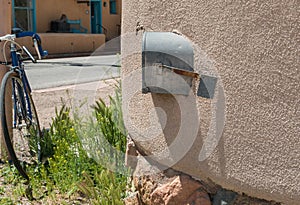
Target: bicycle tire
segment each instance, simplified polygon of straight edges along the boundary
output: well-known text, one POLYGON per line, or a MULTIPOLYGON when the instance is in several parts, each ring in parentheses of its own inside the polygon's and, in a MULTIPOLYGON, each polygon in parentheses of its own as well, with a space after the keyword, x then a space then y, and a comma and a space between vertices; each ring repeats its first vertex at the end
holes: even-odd
POLYGON ((41 132, 37 114, 28 86, 25 89, 22 81, 16 72, 12 71, 6 73, 2 80, 0 94, 0 104, 1 121, 4 139, 5 144, 11 161, 19 172, 25 179, 30 180, 26 172, 26 167, 29 165, 37 165, 41 158, 41 132), (11 115, 7 116, 9 106, 7 106, 7 102, 11 104, 11 115), (28 100, 26 99, 25 91, 27 92, 28 100), (30 111, 31 109, 31 116, 29 115, 30 111))

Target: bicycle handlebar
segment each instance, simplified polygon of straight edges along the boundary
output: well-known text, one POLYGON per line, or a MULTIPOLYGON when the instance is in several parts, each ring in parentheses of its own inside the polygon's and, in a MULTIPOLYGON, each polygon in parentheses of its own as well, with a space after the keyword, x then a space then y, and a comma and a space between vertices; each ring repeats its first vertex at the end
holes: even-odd
POLYGON ((33 32, 32 32, 24 31, 26 32, 21 32, 16 34, 16 38, 28 37, 32 37, 34 45, 35 48, 38 55, 38 58, 41 59, 42 57, 47 56, 48 53, 42 49, 41 43, 41 39, 39 35, 33 32))
MULTIPOLYGON (((42 59, 42 57, 44 57, 48 55, 48 52, 43 50, 41 44, 41 39, 39 35, 33 32, 27 32, 29 31, 23 32, 20 30, 15 30, 17 31, 12 34, 8 34, 4 36, 0 36, 0 42, 3 41, 7 41, 14 42, 15 38, 30 37, 32 37, 33 43, 34 46, 38 57, 38 59, 42 59)), ((25 51, 29 58, 30 60, 31 58, 32 62, 36 63, 36 61, 27 49, 23 46, 22 49, 25 51)), ((5 62, 1 62, 2 65, 5 62)))
POLYGON ((4 36, 1 36, 0 38, 0 42, 3 41, 13 41, 16 37, 16 35, 14 34, 8 34, 4 36))

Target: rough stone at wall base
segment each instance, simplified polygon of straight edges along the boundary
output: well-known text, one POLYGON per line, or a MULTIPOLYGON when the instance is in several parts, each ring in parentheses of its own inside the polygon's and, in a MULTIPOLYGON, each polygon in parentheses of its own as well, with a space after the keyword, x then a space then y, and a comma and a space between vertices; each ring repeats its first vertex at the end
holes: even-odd
POLYGON ((208 195, 200 183, 194 180, 190 177, 186 175, 180 175, 171 178, 169 183, 163 184, 162 186, 158 186, 150 195, 151 204, 169 204, 167 205, 176 204, 193 204, 210 205, 210 199, 208 195))
POLYGON ((280 205, 280 203, 272 202, 254 198, 228 190, 222 189, 219 185, 207 184, 202 181, 199 181, 186 174, 182 173, 170 168, 166 169, 157 164, 148 162, 144 157, 139 154, 135 147, 131 144, 127 152, 134 156, 138 154, 134 163, 129 163, 127 164, 134 165, 135 168, 132 179, 132 187, 131 193, 129 189, 129 196, 124 201, 126 205, 202 205, 280 205))

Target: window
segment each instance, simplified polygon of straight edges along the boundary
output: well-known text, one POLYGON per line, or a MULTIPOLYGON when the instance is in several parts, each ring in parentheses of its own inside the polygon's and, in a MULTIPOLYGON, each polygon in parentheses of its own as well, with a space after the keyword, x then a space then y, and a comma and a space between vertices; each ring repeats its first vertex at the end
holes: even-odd
POLYGON ((13 12, 12 10, 13 16, 13 27, 17 27, 20 28, 25 31, 35 31, 35 0, 13 0, 13 8, 12 6, 13 12))
POLYGON ((110 14, 117 14, 117 7, 116 0, 110 0, 109 7, 110 5, 110 14))

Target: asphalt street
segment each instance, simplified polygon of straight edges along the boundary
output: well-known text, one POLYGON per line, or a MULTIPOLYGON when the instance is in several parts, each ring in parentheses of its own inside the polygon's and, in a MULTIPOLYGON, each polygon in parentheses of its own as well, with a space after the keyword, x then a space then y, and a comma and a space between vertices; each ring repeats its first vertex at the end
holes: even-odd
POLYGON ((97 81, 116 77, 120 77, 120 56, 116 55, 106 55, 102 56, 94 56, 82 57, 66 58, 46 59, 40 60, 36 63, 26 62, 25 67, 26 73, 33 91, 34 90, 44 89, 69 85, 73 85, 97 81))

